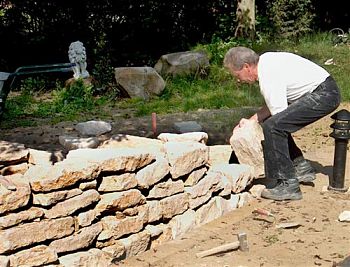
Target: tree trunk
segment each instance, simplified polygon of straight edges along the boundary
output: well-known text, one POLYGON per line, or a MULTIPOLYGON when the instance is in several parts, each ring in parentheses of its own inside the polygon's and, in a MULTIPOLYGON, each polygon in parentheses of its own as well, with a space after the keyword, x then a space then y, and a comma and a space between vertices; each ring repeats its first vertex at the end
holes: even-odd
POLYGON ((234 36, 237 37, 248 37, 252 39, 254 38, 255 34, 255 0, 238 0, 236 13, 237 25, 234 36))

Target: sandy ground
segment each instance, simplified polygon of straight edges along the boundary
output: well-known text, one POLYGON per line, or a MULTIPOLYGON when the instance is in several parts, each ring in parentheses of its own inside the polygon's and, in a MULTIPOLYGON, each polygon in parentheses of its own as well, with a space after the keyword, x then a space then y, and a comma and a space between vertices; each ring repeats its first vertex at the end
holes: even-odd
MULTIPOLYGON (((339 214, 345 210, 350 210, 350 193, 339 193, 323 190, 328 184, 333 172, 334 139, 330 137, 332 119, 328 116, 294 134, 295 139, 317 171, 317 178, 314 184, 302 185, 303 199, 299 201, 289 201, 277 202, 261 199, 256 199, 245 207, 238 209, 187 234, 178 239, 121 262, 119 266, 131 266, 136 267, 150 266, 154 267, 159 266, 165 267, 176 266, 220 267, 243 266, 294 266, 334 266, 350 255, 350 223, 337 221, 339 214), (248 234, 249 252, 244 252, 236 250, 202 258, 197 258, 195 253, 237 240, 237 235, 240 231, 248 234), (262 208, 272 212, 275 216, 274 220, 252 213, 255 208, 262 208), (296 227, 279 229, 276 225, 288 222, 298 223, 296 227)), ((218 111, 201 111, 185 114, 176 114, 157 117, 157 134, 163 132, 174 132, 173 126, 174 122, 193 120, 197 121, 209 135, 208 145, 227 144, 233 127, 239 117, 251 114, 252 110, 248 109, 240 114, 232 110, 218 111)), ((20 128, 0 131, 0 140, 4 140, 22 143, 28 147, 52 151, 62 151, 62 147, 58 142, 58 135, 76 135, 74 128, 75 122, 68 122, 55 125, 43 125, 39 127, 20 128)), ((152 130, 150 117, 126 119, 126 115, 120 112, 114 114, 110 120, 113 126, 112 132, 99 138, 107 139, 114 134, 119 133, 150 137, 154 137, 152 130)), ((349 160, 347 160, 345 187, 350 186, 349 160)), ((342 104, 338 110, 344 108, 349 109, 350 104, 342 104)), ((254 183, 264 183, 263 179, 257 179, 254 183)))

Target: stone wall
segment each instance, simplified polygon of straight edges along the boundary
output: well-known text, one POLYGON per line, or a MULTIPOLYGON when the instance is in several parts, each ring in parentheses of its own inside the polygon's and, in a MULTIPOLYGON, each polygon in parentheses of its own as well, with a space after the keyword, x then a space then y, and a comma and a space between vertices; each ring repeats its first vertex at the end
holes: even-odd
POLYGON ((213 166, 209 164, 209 147, 200 142, 166 142, 157 149, 137 148, 105 148, 72 150, 63 159, 49 152, 27 149, 19 144, 9 144, 1 141, 0 158, 0 262, 0 266, 36 266, 50 264, 54 266, 111 266, 124 258, 132 256, 164 243, 243 205, 249 193, 243 191, 253 178, 253 170, 251 166, 225 163, 213 166))

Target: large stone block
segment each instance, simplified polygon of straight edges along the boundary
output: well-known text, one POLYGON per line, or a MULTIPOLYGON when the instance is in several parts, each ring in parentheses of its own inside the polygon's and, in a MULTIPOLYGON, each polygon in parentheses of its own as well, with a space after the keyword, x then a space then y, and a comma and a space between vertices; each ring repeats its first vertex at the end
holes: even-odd
POLYGON ((250 119, 243 127, 235 129, 230 139, 230 144, 236 155, 238 159, 240 164, 246 164, 254 167, 254 175, 257 177, 264 175, 264 160, 262 147, 261 142, 264 138, 263 132, 261 126, 256 122, 250 119))

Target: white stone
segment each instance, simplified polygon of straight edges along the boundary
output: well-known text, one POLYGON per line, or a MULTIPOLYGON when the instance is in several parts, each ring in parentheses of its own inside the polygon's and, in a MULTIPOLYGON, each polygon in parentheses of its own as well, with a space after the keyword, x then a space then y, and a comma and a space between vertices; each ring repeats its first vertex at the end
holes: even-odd
POLYGON ((184 141, 188 141, 199 142, 205 144, 207 143, 208 139, 208 134, 204 132, 187 132, 185 133, 180 134, 172 133, 163 133, 159 134, 157 138, 163 142, 176 141, 180 142, 184 141))
POLYGON ((343 221, 350 222, 350 211, 344 211, 339 215, 338 220, 341 222, 345 222, 343 221))
POLYGON ((69 136, 59 136, 59 142, 62 146, 68 150, 80 149, 87 148, 97 148, 100 142, 98 138, 94 137, 84 138, 69 136))
POLYGON ((230 144, 238 159, 239 163, 249 165, 254 167, 254 175, 257 177, 264 175, 264 162, 263 151, 262 147, 261 142, 264 138, 262 129, 260 125, 256 122, 252 120, 248 120, 244 127, 238 128, 234 130, 232 135, 230 139, 230 144))

